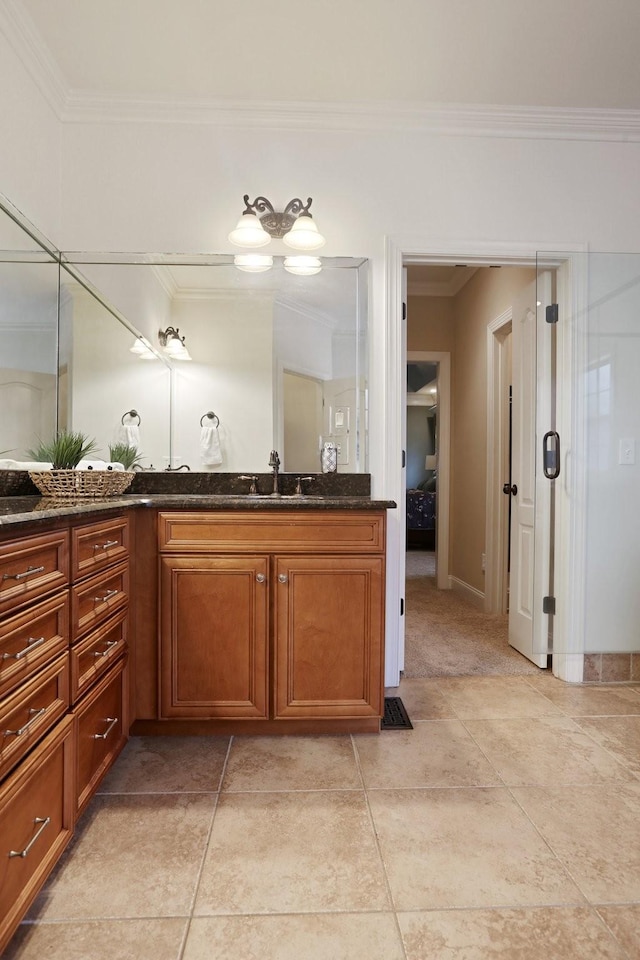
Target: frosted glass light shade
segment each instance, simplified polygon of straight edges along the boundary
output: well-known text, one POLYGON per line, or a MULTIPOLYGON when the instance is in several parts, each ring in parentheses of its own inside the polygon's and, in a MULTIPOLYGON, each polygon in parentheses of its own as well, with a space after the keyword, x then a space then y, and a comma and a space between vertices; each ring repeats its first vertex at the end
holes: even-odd
POLYGON ((234 255, 234 265, 239 269, 245 272, 255 273, 266 272, 273 266, 273 257, 269 255, 252 254, 234 255))
POLYGON ((301 215, 296 219, 288 233, 283 236, 283 242, 288 246, 294 249, 301 250, 316 250, 321 248, 326 242, 324 237, 320 234, 314 221, 310 216, 305 216, 301 215))
POLYGON ((264 229, 258 218, 255 214, 244 214, 239 220, 235 228, 228 236, 229 241, 236 245, 245 247, 254 248, 262 247, 270 242, 271 237, 264 229))
POLYGON ((142 339, 138 337, 135 340, 132 346, 129 348, 132 353, 137 355, 141 355, 148 351, 148 348, 142 339))
POLYGON ((284 269, 293 274, 303 276, 309 276, 314 275, 320 272, 322 268, 322 264, 320 258, 311 256, 294 256, 292 257, 285 257, 284 262, 284 269))

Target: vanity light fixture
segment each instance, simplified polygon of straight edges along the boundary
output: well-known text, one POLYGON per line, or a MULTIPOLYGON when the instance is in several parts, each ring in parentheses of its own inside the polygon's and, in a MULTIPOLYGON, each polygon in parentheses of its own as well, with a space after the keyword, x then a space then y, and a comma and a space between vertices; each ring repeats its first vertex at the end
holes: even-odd
POLYGON ((179 329, 169 325, 164 331, 160 330, 158 333, 159 342, 169 358, 176 360, 191 361, 191 357, 185 345, 185 337, 179 335, 179 329))
POLYGON ((309 276, 314 275, 320 272, 322 268, 321 258, 312 256, 289 256, 284 258, 284 269, 290 273, 301 276, 309 276))
POLYGON ((268 271, 273 265, 273 256, 254 254, 240 254, 234 256, 234 265, 244 272, 257 273, 268 271))
POLYGON ((157 359, 156 355, 152 351, 146 341, 142 337, 137 337, 129 350, 141 360, 153 360, 157 359))
POLYGON ((306 205, 298 197, 288 202, 283 212, 277 212, 267 198, 260 196, 250 203, 248 194, 243 197, 245 208, 235 228, 228 236, 229 241, 236 245, 251 248, 259 248, 269 243, 271 238, 282 239, 285 244, 297 250, 318 250, 326 243, 325 238, 320 234, 309 210, 313 199, 308 197, 306 205))

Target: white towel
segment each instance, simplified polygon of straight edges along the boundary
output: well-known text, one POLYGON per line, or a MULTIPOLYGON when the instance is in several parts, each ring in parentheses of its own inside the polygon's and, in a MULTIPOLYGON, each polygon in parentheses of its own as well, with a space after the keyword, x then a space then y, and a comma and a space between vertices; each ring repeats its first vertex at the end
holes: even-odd
POLYGON ((137 449, 137 451, 140 447, 140 430, 138 424, 124 424, 120 426, 118 437, 119 441, 137 449))
POLYGON ((209 466, 214 466, 222 463, 222 455, 219 435, 217 426, 202 426, 201 430, 200 443, 201 459, 203 464, 209 466))
POLYGON ((76 467, 77 470, 96 470, 105 471, 109 470, 114 471, 124 471, 124 465, 118 462, 109 462, 102 460, 81 460, 76 467))
POLYGON ((0 459, 0 469, 7 470, 40 471, 52 470, 52 462, 23 461, 19 461, 11 459, 0 459))

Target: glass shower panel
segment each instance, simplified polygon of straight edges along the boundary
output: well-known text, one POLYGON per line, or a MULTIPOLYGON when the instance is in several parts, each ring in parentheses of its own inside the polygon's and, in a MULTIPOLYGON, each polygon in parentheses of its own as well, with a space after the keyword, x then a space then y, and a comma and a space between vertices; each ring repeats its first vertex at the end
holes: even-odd
MULTIPOLYGON (((640 512, 638 505, 640 490, 640 254, 589 254, 587 288, 586 338, 582 367, 578 372, 584 411, 586 446, 586 559, 585 582, 585 654, 627 654, 640 652, 640 512)), ((620 673, 610 679, 628 679, 625 657, 616 662, 608 659, 606 664, 620 673)))

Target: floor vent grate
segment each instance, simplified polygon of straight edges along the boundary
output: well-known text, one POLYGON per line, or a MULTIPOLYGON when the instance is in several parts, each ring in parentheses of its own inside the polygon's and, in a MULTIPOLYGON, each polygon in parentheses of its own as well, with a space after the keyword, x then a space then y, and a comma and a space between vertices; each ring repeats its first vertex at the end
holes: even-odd
POLYGON ((384 715, 381 722, 381 730, 398 729, 414 729, 400 697, 385 697, 384 704, 384 715))

